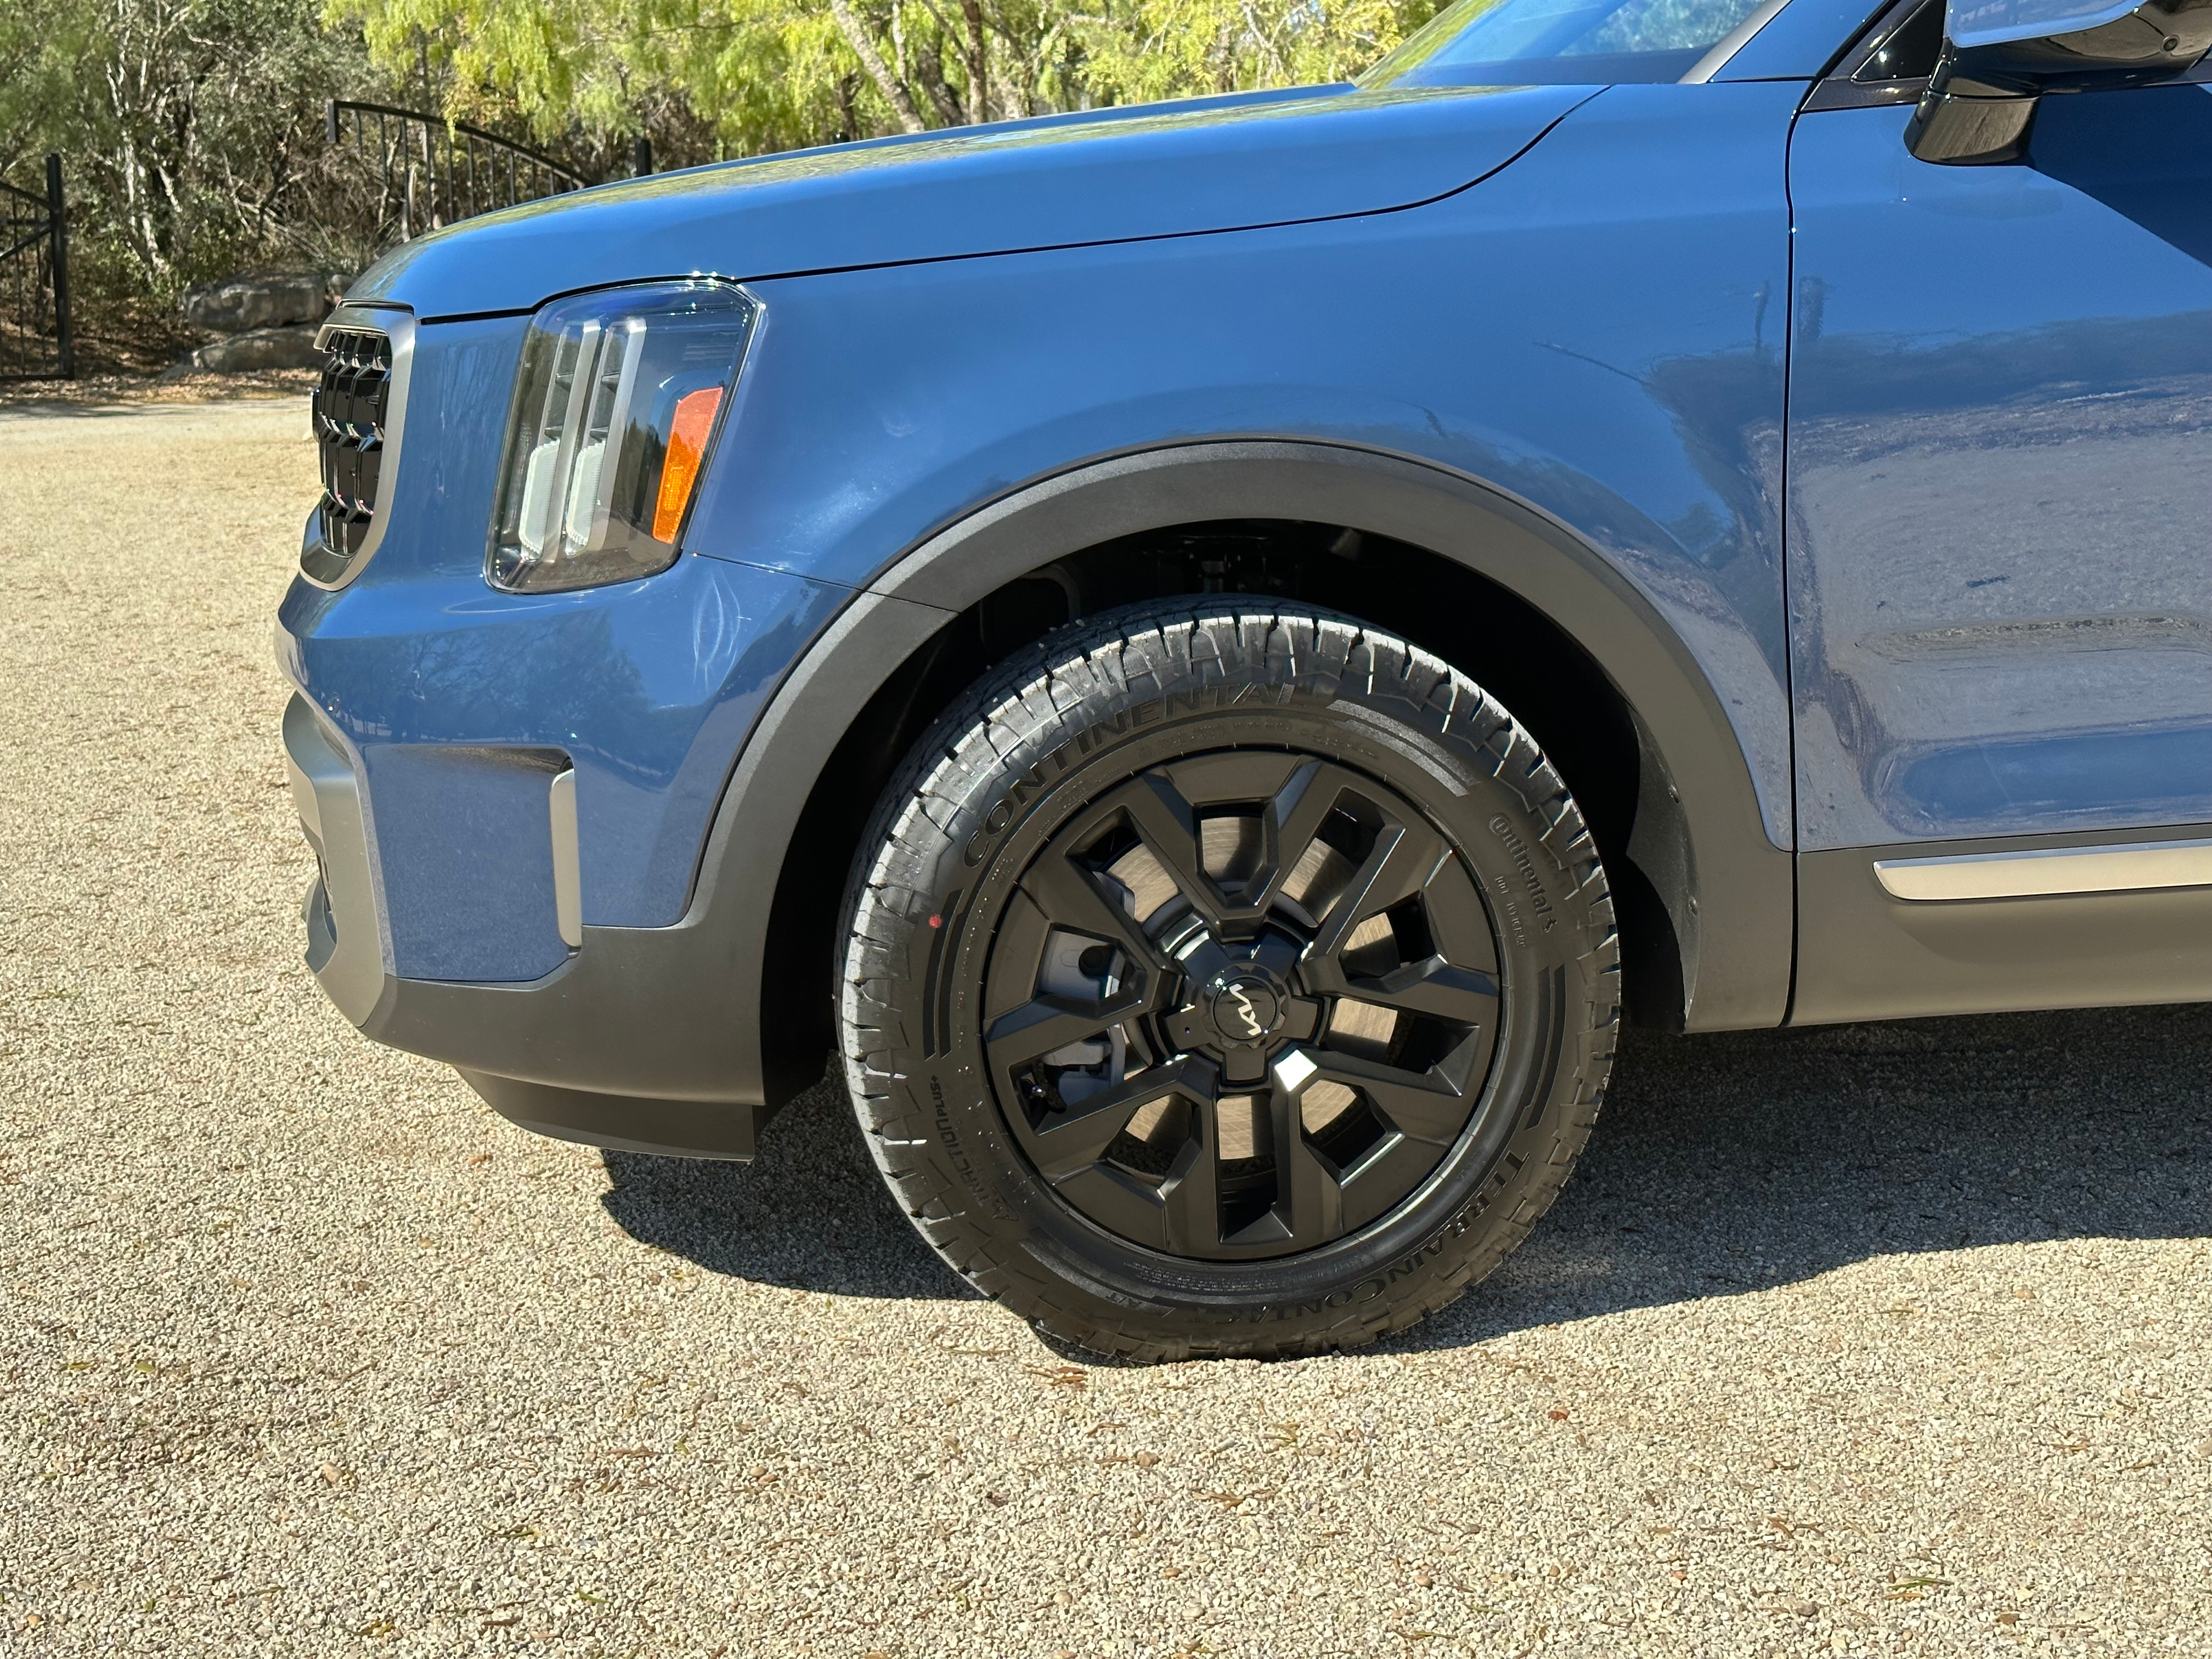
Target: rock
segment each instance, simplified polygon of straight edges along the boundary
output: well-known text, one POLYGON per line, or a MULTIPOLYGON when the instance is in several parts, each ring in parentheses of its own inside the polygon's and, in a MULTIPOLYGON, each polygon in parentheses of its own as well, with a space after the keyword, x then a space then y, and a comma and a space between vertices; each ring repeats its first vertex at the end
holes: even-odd
POLYGON ((189 360, 191 368, 198 372, 240 373, 282 368, 320 367, 323 360, 315 347, 316 326, 310 324, 293 326, 258 328, 216 340, 192 352, 189 360))
POLYGON ((334 283, 342 288, 346 279, 326 273, 247 273, 187 289, 180 305, 185 320, 193 326, 213 332, 228 334, 320 320, 332 307, 331 290, 334 283))

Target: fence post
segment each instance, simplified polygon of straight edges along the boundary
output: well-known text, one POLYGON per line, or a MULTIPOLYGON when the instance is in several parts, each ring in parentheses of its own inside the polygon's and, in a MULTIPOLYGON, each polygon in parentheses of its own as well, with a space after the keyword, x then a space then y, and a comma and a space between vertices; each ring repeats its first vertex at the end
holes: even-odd
POLYGON ((650 175, 653 170, 651 141, 648 137, 640 136, 635 140, 633 150, 633 177, 643 177, 650 175))
POLYGON ((74 344, 67 273, 67 248, 64 201, 60 155, 50 153, 45 160, 51 248, 51 267, 57 330, 59 377, 68 380, 75 378, 74 344))

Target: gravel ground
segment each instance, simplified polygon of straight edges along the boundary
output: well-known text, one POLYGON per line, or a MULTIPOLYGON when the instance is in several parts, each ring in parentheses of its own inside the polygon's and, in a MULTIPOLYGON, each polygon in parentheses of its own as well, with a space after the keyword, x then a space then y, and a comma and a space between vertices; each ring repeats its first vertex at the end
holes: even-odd
POLYGON ((1591 1156, 1533 1243, 1491 1283, 1401 1341, 1347 1358, 1120 1369, 1053 1349, 943 1271, 879 1192, 840 1098, 820 1088, 772 1124, 756 1166, 690 1166, 537 1140, 500 1122, 443 1068, 363 1043, 301 967, 296 900, 311 872, 282 777, 268 635, 314 471, 300 406, 250 404, 0 416, 0 1650, 27 1654, 1266 1655, 2212 1652, 2212 1275, 2207 1273, 2212 1010, 2142 1009, 1629 1043, 1591 1156))

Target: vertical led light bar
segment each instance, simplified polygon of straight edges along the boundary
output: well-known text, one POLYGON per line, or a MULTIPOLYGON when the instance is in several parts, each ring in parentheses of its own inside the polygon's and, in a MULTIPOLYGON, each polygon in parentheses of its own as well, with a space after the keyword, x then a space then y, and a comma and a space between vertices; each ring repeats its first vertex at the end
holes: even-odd
POLYGON ((515 592, 541 592, 592 586, 652 574, 672 563, 757 315, 757 303, 728 284, 696 280, 608 290, 550 304, 534 318, 522 351, 486 575, 494 586, 515 592))

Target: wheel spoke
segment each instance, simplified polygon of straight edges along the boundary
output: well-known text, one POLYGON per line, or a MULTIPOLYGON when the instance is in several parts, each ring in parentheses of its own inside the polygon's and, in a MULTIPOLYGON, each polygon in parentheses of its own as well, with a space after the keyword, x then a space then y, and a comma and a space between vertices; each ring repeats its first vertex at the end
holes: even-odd
POLYGON ((1185 1144, 1161 1188, 1170 1249, 1186 1255, 1211 1257, 1220 1254, 1218 1124, 1209 1099, 1204 1109, 1204 1131, 1185 1144))
POLYGON ((1220 897, 1204 870, 1197 811, 1170 780, 1159 773, 1149 773, 1136 781, 1126 793, 1123 802, 1131 826, 1156 857, 1183 896, 1208 921, 1217 920, 1223 907, 1220 897))
POLYGON ((1097 1162, 1140 1107, 1169 1093, 1202 1097, 1210 1092, 1212 1076, 1203 1062, 1183 1059, 1172 1065, 1142 1073, 1071 1106, 1065 1113, 1055 1114, 1035 1133, 1036 1158, 1045 1178, 1057 1182, 1097 1162))
POLYGON ((1488 1027, 1494 1022, 1500 996, 1497 979, 1488 973, 1454 966, 1437 955, 1417 963, 1406 964, 1385 975, 1347 981, 1347 990, 1363 1000, 1464 1025, 1488 1027))
POLYGON ((1447 960, 1460 966, 1495 972, 1498 967, 1495 939, 1486 906, 1463 858, 1455 855, 1443 864, 1422 891, 1422 908, 1434 950, 1447 960))
POLYGON ((1437 1145, 1449 1144, 1466 1125, 1468 1105, 1462 1091, 1413 1079, 1410 1073, 1400 1073, 1391 1078, 1370 1079, 1364 1085, 1370 1100, 1389 1122, 1409 1139, 1437 1145))
POLYGON ((1094 874, 1054 850, 1048 850, 1023 876, 1021 885, 1050 922, 1057 926, 1115 943, 1141 968, 1141 985, 1149 987, 1166 964, 1134 917, 1108 896, 1094 874))
POLYGON ((1353 927, 1370 915, 1386 910, 1423 890, 1448 853, 1442 838, 1422 826, 1394 824, 1385 829, 1356 875, 1322 920, 1306 956, 1328 960, 1332 967, 1353 927))
POLYGON ((1360 1090, 1389 1122, 1410 1138, 1436 1144, 1449 1143, 1465 1127, 1470 1106, 1465 1091, 1434 1070, 1422 1073, 1325 1051, 1307 1051, 1317 1065, 1316 1075, 1360 1090))
POLYGON ((1277 1190, 1276 1210, 1297 1249, 1310 1249, 1341 1236, 1344 1231, 1344 1189, 1304 1135, 1299 1091, 1278 1084, 1273 1091, 1273 1136, 1276 1151, 1277 1190))
POLYGON ((1362 1159, 1356 1171, 1344 1182, 1341 1218, 1345 1231, 1362 1228, 1384 1213, 1436 1168, 1445 1153, 1436 1145, 1402 1135, 1393 1135, 1376 1151, 1362 1159))
POLYGON ((1156 1249, 1170 1249, 1163 1205, 1156 1191, 1106 1164, 1092 1164, 1054 1183, 1057 1193, 1101 1224, 1127 1238, 1156 1249))
POLYGON ((1141 1006, 1132 997, 1120 996, 1109 1002, 1044 994, 995 1020, 986 1035, 986 1047, 994 1066, 1005 1072, 1073 1043, 1100 1036, 1141 1006))
POLYGON ((1257 908, 1273 904, 1282 886, 1318 833, 1340 792, 1319 763, 1307 762, 1296 769, 1267 803, 1261 819, 1264 852, 1273 861, 1266 883, 1255 900, 1257 908))

